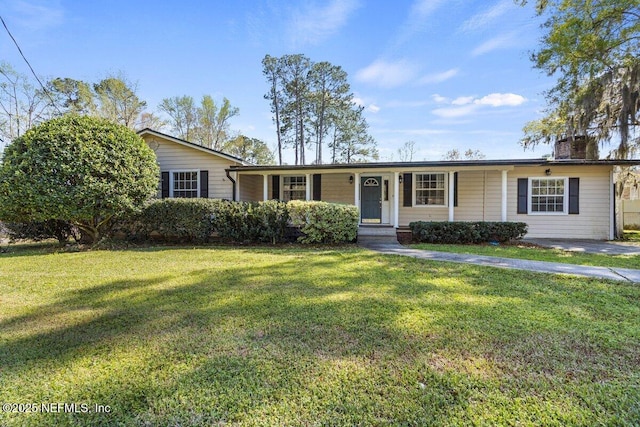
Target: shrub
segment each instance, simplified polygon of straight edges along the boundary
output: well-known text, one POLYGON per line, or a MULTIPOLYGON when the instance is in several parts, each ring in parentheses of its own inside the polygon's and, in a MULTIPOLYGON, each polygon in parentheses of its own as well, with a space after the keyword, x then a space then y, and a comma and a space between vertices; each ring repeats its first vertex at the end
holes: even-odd
POLYGON ((303 243, 337 243, 354 241, 357 235, 358 223, 358 211, 355 206, 332 204, 321 202, 294 201, 287 203, 273 200, 261 202, 232 202, 210 199, 162 199, 148 202, 139 214, 127 218, 116 231, 124 234, 129 240, 147 240, 154 232, 166 240, 176 240, 194 242, 207 242, 215 231, 225 241, 248 243, 256 242, 275 243, 286 241, 297 234, 291 232, 290 226, 298 227, 302 235, 297 240, 303 243))
POLYGON ((79 240, 79 232, 69 221, 55 220, 47 220, 49 221, 18 223, 5 223, 1 226, 3 233, 7 235, 12 241, 19 240, 28 240, 39 241, 54 238, 58 240, 62 246, 71 236, 75 241, 79 240))
POLYGON ((291 221, 294 226, 300 227, 301 231, 304 235, 297 240, 303 243, 337 243, 350 242, 355 240, 357 236, 359 215, 357 207, 352 205, 345 205, 320 202, 290 201, 288 205, 291 221))
POLYGON ((214 230, 212 217, 217 210, 217 205, 224 203, 220 200, 202 199, 184 199, 176 198, 172 199, 153 200, 145 205, 140 214, 131 219, 128 228, 133 239, 146 240, 154 232, 159 234, 161 238, 198 242, 206 242, 214 230))
POLYGON ((414 241, 428 243, 459 244, 471 244, 484 243, 492 241, 505 242, 515 239, 521 239, 527 233, 527 224, 522 222, 430 222, 418 221, 409 224, 414 241))
POLYGON ((145 201, 156 193, 159 173, 154 152, 147 145, 133 130, 100 118, 70 115, 50 120, 32 128, 5 148, 0 166, 0 219, 10 222, 43 222, 51 220, 69 221, 81 230, 84 238, 94 243, 109 230, 118 215, 131 213, 139 210, 145 201))
POLYGON ((131 217, 122 223, 117 231, 124 233, 130 240, 148 240, 153 233, 157 233, 162 239, 206 243, 215 231, 223 240, 238 242, 266 242, 275 243, 284 241, 289 218, 286 203, 277 201, 270 201, 254 203, 244 202, 231 202, 214 199, 175 199, 154 200, 145 205, 140 214, 131 217))

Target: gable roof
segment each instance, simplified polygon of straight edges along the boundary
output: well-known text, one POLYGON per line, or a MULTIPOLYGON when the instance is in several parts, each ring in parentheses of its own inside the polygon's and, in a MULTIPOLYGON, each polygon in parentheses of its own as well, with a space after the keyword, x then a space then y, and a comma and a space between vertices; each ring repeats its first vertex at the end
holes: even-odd
POLYGON ((145 135, 150 135, 165 139, 181 145, 196 149, 205 152, 209 154, 215 155, 234 162, 239 163, 244 166, 251 166, 252 164, 243 160, 243 159, 203 146, 166 134, 159 132, 149 128, 145 128, 137 132, 141 137, 145 135))

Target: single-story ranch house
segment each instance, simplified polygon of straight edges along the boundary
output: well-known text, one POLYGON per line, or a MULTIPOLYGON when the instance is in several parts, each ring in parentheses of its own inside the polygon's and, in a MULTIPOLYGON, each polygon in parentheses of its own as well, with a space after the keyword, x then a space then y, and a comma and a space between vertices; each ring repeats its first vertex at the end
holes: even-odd
POLYGON ((376 225, 396 228, 406 226, 413 221, 520 221, 528 224, 528 237, 557 238, 613 239, 615 223, 614 182, 614 167, 640 164, 640 161, 565 159, 478 160, 466 161, 435 161, 292 166, 258 166, 247 164, 242 159, 145 128, 139 134, 155 152, 161 170, 160 197, 203 197, 245 201, 280 200, 318 200, 335 203, 354 204, 359 207, 361 225, 376 225))

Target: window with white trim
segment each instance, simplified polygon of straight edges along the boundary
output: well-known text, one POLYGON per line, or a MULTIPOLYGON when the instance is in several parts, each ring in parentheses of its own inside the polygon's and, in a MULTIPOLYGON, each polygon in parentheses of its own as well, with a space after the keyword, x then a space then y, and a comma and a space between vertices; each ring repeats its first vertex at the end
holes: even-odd
POLYGON ((414 206, 446 206, 446 173, 417 173, 414 175, 415 197, 414 206))
POLYGON ((172 171, 171 193, 169 197, 182 198, 195 198, 199 197, 199 171, 172 171))
POLYGON ((530 213, 537 213, 541 214, 545 213, 566 214, 568 201, 567 192, 568 187, 567 178, 529 178, 529 190, 530 198, 529 203, 530 209, 530 213))
POLYGON ((302 175, 303 176, 284 176, 283 179, 282 194, 282 198, 284 201, 297 200, 306 200, 306 176, 302 175))

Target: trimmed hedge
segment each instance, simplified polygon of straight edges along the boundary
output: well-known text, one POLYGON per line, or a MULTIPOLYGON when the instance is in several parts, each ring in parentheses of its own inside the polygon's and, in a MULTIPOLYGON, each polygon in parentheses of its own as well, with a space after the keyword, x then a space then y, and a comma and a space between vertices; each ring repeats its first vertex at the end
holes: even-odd
POLYGON ((303 235, 297 239, 303 243, 339 243, 356 241, 357 236, 359 216, 357 207, 352 205, 335 204, 317 201, 290 201, 287 206, 290 214, 291 222, 294 226, 299 227, 303 235))
POLYGON ((145 205, 139 214, 124 221, 117 231, 124 234, 128 240, 149 240, 155 236, 165 240, 174 240, 201 243, 209 241, 215 233, 224 240, 238 242, 269 242, 273 243, 285 241, 288 214, 285 202, 269 201, 256 203, 242 202, 232 202, 215 199, 189 199, 176 198, 170 199, 153 200, 145 205))
POLYGON ((322 202, 313 202, 293 201, 288 203, 273 200, 261 202, 232 202, 214 199, 176 199, 154 200, 147 203, 139 214, 122 221, 116 232, 129 240, 143 241, 155 238, 199 243, 208 242, 214 234, 226 241, 244 243, 278 243, 297 239, 303 243, 337 243, 354 241, 357 235, 358 219, 358 212, 355 206, 330 204, 322 202))
POLYGON ((414 241, 426 243, 457 244, 473 244, 484 243, 492 241, 505 242, 516 239, 521 239, 527 232, 527 224, 522 222, 430 222, 418 221, 409 224, 414 241))

